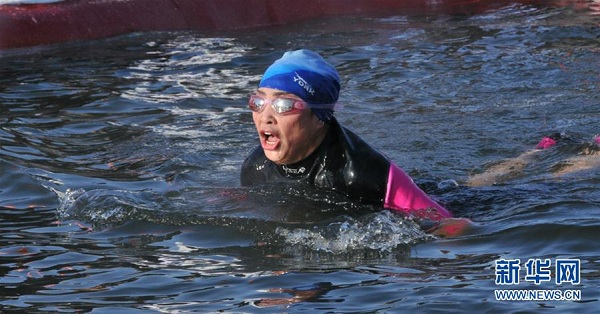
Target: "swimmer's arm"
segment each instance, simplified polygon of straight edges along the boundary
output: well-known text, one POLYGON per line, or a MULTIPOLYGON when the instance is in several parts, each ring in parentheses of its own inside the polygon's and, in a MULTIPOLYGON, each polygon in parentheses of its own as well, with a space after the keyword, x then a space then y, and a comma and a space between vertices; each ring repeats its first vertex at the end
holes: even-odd
POLYGON ((450 212, 432 199, 414 183, 412 179, 397 166, 391 162, 388 177, 386 196, 384 200, 384 207, 409 214, 417 218, 428 219, 434 221, 438 221, 445 218, 451 218, 452 216, 450 212))

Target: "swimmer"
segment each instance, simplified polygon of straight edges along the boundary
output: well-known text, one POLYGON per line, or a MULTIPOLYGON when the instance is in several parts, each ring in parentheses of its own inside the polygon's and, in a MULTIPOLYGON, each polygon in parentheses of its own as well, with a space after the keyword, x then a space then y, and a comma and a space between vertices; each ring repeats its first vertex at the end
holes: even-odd
POLYGON ((340 79, 336 69, 319 55, 309 50, 288 51, 265 71, 257 89, 249 98, 249 104, 260 143, 243 162, 241 174, 241 185, 252 186, 271 182, 295 182, 334 191, 354 200, 367 204, 371 204, 408 214, 413 217, 429 221, 438 221, 452 217, 450 212, 431 198, 415 184, 409 176, 381 153, 370 146, 358 136, 340 124, 333 115, 340 89, 340 79))
POLYGON ((591 170, 600 168, 600 136, 596 135, 591 144, 585 144, 578 143, 564 134, 558 133, 553 134, 542 138, 535 148, 516 157, 498 162, 488 167, 484 172, 470 176, 467 180, 466 185, 474 187, 491 185, 504 182, 519 177, 530 163, 535 162, 537 157, 544 151, 552 148, 561 143, 579 144, 584 146, 582 150, 577 156, 569 158, 560 162, 551 169, 554 177, 561 177, 578 172, 591 170))

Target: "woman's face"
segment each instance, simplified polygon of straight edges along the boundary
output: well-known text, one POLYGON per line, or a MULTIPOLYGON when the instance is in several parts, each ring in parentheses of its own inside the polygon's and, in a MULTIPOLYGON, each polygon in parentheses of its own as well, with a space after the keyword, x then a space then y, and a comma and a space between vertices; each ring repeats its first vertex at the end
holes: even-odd
MULTIPOLYGON (((279 114, 274 111, 270 104, 258 112, 253 112, 253 118, 259 137, 261 145, 267 158, 277 164, 291 164, 302 160, 310 155, 320 144, 324 138, 327 130, 327 126, 319 120, 308 107, 295 112, 284 114, 279 114)), ((258 88, 256 94, 270 100, 280 97, 293 98, 300 99, 292 94, 272 88, 258 88)))

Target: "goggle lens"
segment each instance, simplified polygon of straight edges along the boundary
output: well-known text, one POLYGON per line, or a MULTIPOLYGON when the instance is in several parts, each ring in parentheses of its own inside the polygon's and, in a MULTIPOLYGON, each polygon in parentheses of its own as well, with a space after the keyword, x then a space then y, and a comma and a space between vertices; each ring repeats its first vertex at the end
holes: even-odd
POLYGON ((279 114, 285 114, 290 113, 297 112, 305 108, 305 104, 302 100, 291 98, 282 97, 271 99, 267 99, 261 96, 257 95, 251 95, 249 101, 248 105, 251 110, 255 112, 259 112, 263 111, 266 105, 270 104, 274 111, 279 114))

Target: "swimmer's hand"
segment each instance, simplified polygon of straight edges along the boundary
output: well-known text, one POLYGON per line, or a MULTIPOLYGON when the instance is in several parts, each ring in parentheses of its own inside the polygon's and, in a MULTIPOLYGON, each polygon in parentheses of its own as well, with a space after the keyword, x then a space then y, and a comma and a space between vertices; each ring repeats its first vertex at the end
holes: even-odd
POLYGON ((437 224, 431 228, 426 231, 433 235, 444 238, 460 236, 465 234, 476 225, 470 220, 466 218, 449 218, 441 221, 437 224))

